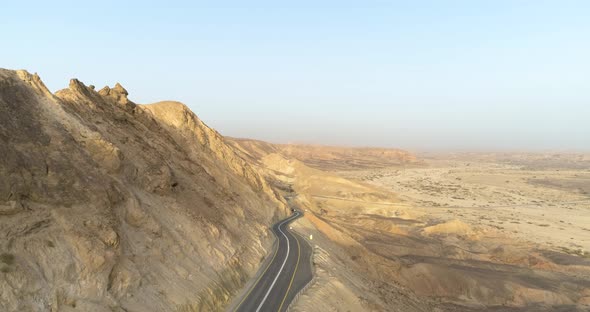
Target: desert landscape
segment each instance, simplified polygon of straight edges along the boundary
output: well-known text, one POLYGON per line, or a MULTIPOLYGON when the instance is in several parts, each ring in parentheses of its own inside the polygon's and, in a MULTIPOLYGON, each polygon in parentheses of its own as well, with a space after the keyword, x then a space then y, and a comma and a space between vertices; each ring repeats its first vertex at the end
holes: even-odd
POLYGON ((497 230, 508 235, 560 251, 577 254, 581 256, 590 254, 590 239, 588 207, 590 206, 590 161, 587 155, 551 155, 539 160, 540 154, 522 157, 518 155, 490 156, 480 155, 440 156, 429 161, 427 168, 396 169, 384 169, 372 171, 340 172, 344 176, 363 181, 393 191, 416 210, 441 219, 457 219, 485 230, 497 230), (543 159, 552 159, 553 164, 547 164, 543 159))
MULTIPOLYGON (((311 280, 280 309, 294 311, 590 311, 590 155, 581 153, 413 153, 400 149, 343 147, 300 144, 276 144, 255 140, 225 137, 206 125, 183 103, 167 101, 141 105, 129 100, 127 90, 119 84, 98 90, 73 78, 67 88, 51 94, 39 77, 24 71, 0 70, 0 116, 1 162, 0 245, 0 309, 7 311, 219 311, 238 306, 252 281, 278 247, 269 226, 297 211, 304 216, 288 225, 310 248, 311 280)), ((298 257, 291 282, 297 273, 298 257)))
MULTIPOLYGON (((295 311, 313 311, 319 306, 332 311, 480 311, 585 311, 590 309, 590 258, 589 249, 590 199, 587 192, 590 179, 588 155, 501 154, 422 155, 419 161, 398 166, 376 165, 368 170, 365 164, 359 166, 355 155, 335 157, 332 148, 327 148, 325 155, 315 146, 312 153, 298 153, 299 159, 287 158, 282 146, 263 149, 261 143, 241 141, 241 145, 259 153, 265 149, 268 154, 262 157, 262 165, 274 172, 273 176, 293 186, 291 203, 306 210, 305 219, 296 222, 298 231, 313 234, 317 277, 311 288, 294 305, 295 311), (325 171, 317 164, 327 157, 331 159, 325 171)), ((290 150, 309 148, 291 145, 290 150)))
POLYGON ((116 1, 6 1, 2 4, 0 64, 0 312, 590 312, 590 95, 587 76, 590 71, 590 1, 116 1))

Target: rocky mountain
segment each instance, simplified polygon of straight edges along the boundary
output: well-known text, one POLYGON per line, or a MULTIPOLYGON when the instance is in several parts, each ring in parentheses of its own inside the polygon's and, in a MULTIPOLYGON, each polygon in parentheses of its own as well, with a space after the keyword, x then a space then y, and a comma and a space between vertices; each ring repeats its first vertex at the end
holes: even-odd
POLYGON ((205 124, 183 104, 176 102, 163 102, 147 105, 136 104, 128 98, 128 93, 120 84, 98 90, 73 78, 67 88, 52 94, 36 74, 0 69, 0 231, 0 311, 183 311, 220 310, 257 269, 273 240, 267 226, 287 214, 286 205, 249 161, 238 154, 225 138, 205 124))

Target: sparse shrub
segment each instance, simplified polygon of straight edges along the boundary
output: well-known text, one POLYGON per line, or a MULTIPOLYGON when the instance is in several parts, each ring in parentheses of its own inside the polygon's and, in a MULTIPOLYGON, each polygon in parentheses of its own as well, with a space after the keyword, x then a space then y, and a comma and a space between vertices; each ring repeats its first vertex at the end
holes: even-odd
POLYGON ((203 201, 207 207, 211 208, 215 207, 215 203, 209 198, 207 197, 203 197, 203 201))
POLYGON ((7 265, 11 265, 14 264, 15 259, 14 255, 7 253, 4 253, 0 254, 0 262, 1 262, 7 265))
POLYGON ((6 266, 5 266, 1 268, 0 271, 0 272, 5 273, 6 273, 10 272, 10 268, 6 266))

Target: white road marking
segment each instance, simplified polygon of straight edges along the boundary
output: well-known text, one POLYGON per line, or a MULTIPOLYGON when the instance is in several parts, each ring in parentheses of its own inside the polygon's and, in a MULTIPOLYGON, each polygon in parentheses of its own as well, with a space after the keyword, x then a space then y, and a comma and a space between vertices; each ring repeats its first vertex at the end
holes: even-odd
POLYGON ((262 306, 265 302, 270 293, 274 286, 284 267, 287 261, 289 255, 290 249, 289 239, 281 229, 281 226, 285 223, 289 221, 293 218, 298 216, 299 214, 297 211, 296 215, 282 222, 278 227, 279 232, 284 236, 287 242, 287 254, 284 260, 280 269, 272 283, 269 289, 262 300, 262 301, 256 310, 256 312, 259 312, 262 306))

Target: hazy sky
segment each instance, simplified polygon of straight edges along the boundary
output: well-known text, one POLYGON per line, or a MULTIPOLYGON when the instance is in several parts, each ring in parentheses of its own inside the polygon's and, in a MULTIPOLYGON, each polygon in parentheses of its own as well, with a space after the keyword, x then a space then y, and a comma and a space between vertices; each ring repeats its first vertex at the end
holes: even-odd
POLYGON ((52 91, 64 88, 72 76, 99 87, 119 81, 129 90, 131 99, 141 104, 170 99, 185 102, 207 123, 226 135, 255 138, 279 142, 300 142, 401 147, 411 149, 590 149, 590 1, 319 1, 163 1, 159 4, 147 1, 79 1, 9 1, 0 6, 0 67, 38 72, 52 91))

